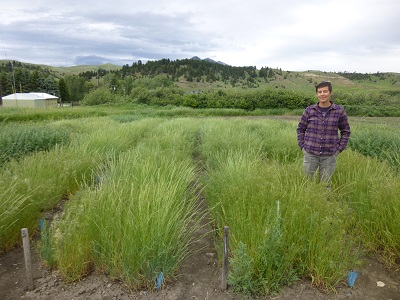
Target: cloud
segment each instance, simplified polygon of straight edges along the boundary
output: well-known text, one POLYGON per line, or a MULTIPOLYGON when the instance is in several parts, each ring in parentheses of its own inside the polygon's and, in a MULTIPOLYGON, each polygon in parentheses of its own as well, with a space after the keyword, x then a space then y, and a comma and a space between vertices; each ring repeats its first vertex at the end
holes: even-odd
POLYGON ((3 48, 7 58, 29 62, 56 65, 93 64, 109 62, 121 65, 140 60, 145 61, 165 58, 180 59, 196 56, 204 58, 209 57, 235 66, 280 67, 286 70, 300 71, 311 69, 330 71, 384 72, 389 71, 400 72, 400 65, 395 63, 399 56, 400 42, 400 19, 398 15, 400 5, 397 0, 334 0, 319 1, 313 0, 300 1, 290 0, 248 0, 245 5, 239 0, 217 1, 213 0, 193 1, 172 0, 168 1, 123 1, 119 0, 98 2, 91 1, 75 2, 54 1, 50 4, 46 1, 32 0, 28 6, 25 1, 16 0, 3 4, 0 13, 0 25, 3 48))

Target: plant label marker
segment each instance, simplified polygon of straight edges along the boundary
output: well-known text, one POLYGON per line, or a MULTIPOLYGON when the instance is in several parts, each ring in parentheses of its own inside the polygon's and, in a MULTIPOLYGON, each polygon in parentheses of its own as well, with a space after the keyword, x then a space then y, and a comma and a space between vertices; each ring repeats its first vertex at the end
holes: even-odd
POLYGON ((348 286, 351 287, 353 286, 357 278, 359 273, 357 272, 352 271, 348 273, 348 286))
POLYGON ((26 273, 28 285, 28 290, 33 290, 34 288, 32 269, 31 257, 30 246, 28 230, 27 228, 22 228, 24 229, 21 229, 23 244, 24 255, 25 261, 26 273))
POLYGON ((163 273, 161 272, 159 272, 157 279, 157 288, 159 291, 162 285, 163 277, 163 273))
POLYGON ((41 233, 44 229, 45 221, 42 217, 39 221, 39 226, 41 233))
POLYGON ((224 245, 223 258, 222 277, 221 288, 223 291, 227 290, 228 284, 227 280, 228 278, 228 258, 229 238, 229 228, 230 227, 226 226, 224 228, 224 245))

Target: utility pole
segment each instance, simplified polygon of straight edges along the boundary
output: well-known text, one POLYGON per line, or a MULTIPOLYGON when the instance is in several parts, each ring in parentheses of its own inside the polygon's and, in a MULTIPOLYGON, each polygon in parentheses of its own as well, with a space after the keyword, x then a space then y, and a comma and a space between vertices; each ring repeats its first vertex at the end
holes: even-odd
POLYGON ((2 93, 1 80, 0 81, 0 107, 2 107, 2 93))

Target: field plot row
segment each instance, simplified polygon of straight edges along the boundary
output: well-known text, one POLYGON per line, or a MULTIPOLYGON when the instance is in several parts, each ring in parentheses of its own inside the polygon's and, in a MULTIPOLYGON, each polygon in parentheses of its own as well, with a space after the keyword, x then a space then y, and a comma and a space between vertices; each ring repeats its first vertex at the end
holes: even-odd
POLYGON ((236 291, 248 294, 264 295, 276 292, 283 286, 303 277, 309 277, 317 287, 332 289, 346 278, 347 272, 357 267, 365 253, 378 252, 390 267, 400 256, 400 185, 398 148, 400 144, 398 129, 355 124, 349 149, 341 153, 330 191, 322 185, 304 178, 301 172, 301 152, 297 147, 295 132, 297 123, 283 120, 235 118, 146 118, 129 120, 121 116, 51 121, 36 128, 52 127, 53 138, 49 140, 45 134, 31 135, 48 146, 23 152, 17 156, 3 157, 0 179, 0 248, 5 251, 12 248, 19 240, 21 228, 26 227, 32 232, 38 229, 38 221, 64 199, 66 205, 41 224, 38 251, 49 266, 58 268, 67 280, 77 280, 95 268, 136 288, 156 288, 158 278, 165 282, 173 280, 183 259, 191 254, 188 249, 203 217, 198 208, 198 192, 202 191, 214 222, 216 247, 220 250, 224 226, 229 226, 231 234, 230 251, 230 284, 236 291))

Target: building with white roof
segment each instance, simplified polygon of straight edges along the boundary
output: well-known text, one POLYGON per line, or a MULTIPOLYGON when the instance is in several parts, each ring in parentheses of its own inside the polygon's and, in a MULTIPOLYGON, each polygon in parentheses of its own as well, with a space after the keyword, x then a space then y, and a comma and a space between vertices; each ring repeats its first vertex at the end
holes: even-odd
POLYGON ((57 107, 59 98, 55 96, 46 93, 33 92, 29 93, 16 93, 6 96, 2 97, 2 103, 3 107, 11 107, 42 108, 57 107))

